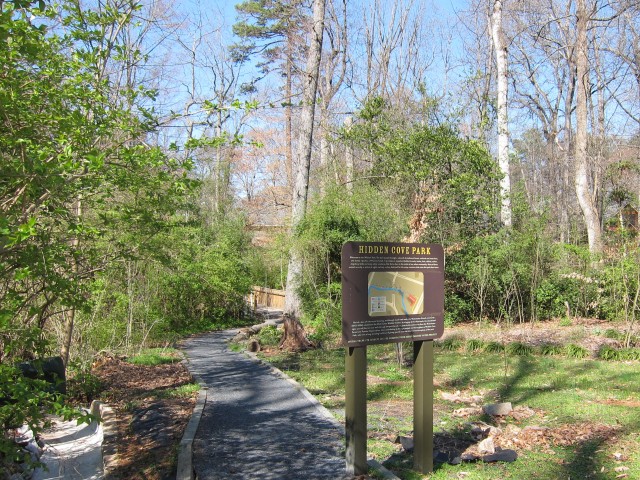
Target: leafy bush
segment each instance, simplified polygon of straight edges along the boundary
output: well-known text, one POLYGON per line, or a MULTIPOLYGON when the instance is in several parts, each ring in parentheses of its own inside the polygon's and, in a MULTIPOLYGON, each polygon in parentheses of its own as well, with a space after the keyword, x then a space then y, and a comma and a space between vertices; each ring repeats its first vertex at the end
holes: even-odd
POLYGON ((257 334, 257 338, 261 346, 277 346, 279 343, 282 336, 281 334, 275 326, 266 326, 261 329, 257 334))
POLYGON ((456 292, 445 291, 445 319, 444 317, 445 326, 453 326, 461 322, 471 319, 473 316, 473 305, 471 300, 456 292))
POLYGON ((405 227, 401 217, 397 214, 393 201, 378 190, 366 185, 359 185, 350 194, 342 187, 330 188, 318 202, 312 205, 305 219, 299 228, 292 247, 302 252, 305 265, 304 276, 299 293, 302 301, 303 323, 312 328, 312 340, 318 341, 337 336, 341 330, 341 252, 343 244, 349 241, 388 241, 397 239, 405 227))

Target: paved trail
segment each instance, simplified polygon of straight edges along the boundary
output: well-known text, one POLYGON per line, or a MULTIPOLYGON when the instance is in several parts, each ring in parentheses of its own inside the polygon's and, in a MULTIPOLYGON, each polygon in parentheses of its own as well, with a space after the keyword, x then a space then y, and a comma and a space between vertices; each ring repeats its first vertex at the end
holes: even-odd
POLYGON ((338 480, 346 478, 343 439, 335 427, 292 384, 278 376, 270 369, 249 359, 243 354, 230 351, 226 343, 236 331, 223 331, 189 339, 185 344, 184 349, 189 359, 189 370, 208 386, 208 398, 193 445, 193 464, 199 480, 228 479, 297 480, 338 480))

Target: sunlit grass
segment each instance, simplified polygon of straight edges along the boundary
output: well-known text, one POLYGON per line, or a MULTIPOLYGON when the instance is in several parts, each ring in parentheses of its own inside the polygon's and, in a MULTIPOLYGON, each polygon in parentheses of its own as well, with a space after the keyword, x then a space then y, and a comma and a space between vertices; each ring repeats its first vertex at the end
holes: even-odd
MULTIPOLYGON (((485 464, 439 465, 429 478, 438 479, 456 478, 461 471, 467 472, 466 479, 534 478, 538 479, 587 478, 601 479, 616 478, 615 467, 629 467, 627 478, 640 478, 640 365, 636 362, 605 361, 574 356, 557 355, 551 350, 542 355, 517 347, 493 353, 480 350, 479 344, 467 351, 461 343, 458 350, 449 350, 450 345, 435 349, 434 374, 439 384, 434 393, 435 431, 447 434, 458 431, 471 421, 490 420, 483 416, 459 418, 452 416, 453 410, 466 405, 442 401, 440 393, 461 391, 471 395, 484 395, 485 403, 496 401, 510 401, 515 406, 526 406, 537 411, 534 417, 518 421, 507 417, 506 421, 522 427, 529 425, 557 428, 588 423, 609 425, 617 429, 614 438, 586 440, 571 446, 554 447, 551 453, 535 449, 518 451, 519 457, 515 463, 493 465, 485 464), (615 454, 623 454, 624 461, 616 460, 615 454)), ((369 453, 381 461, 392 459, 388 466, 403 479, 425 478, 412 470, 412 456, 399 454, 399 447, 391 439, 398 435, 410 435, 412 424, 410 412, 400 416, 390 414, 395 402, 412 401, 412 368, 398 365, 392 344, 367 347, 369 384, 368 393, 369 453)), ((328 408, 333 409, 339 421, 344 421, 344 349, 311 351, 300 355, 283 354, 267 359, 305 386, 328 408)), ((404 358, 411 358, 410 346, 404 358)))

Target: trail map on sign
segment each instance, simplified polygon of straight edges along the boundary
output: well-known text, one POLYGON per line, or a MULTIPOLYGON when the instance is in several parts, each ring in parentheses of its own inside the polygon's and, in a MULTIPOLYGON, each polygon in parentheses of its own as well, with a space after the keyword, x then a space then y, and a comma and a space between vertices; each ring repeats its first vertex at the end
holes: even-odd
POLYGON ((424 307, 424 276, 422 272, 406 272, 370 272, 368 276, 368 312, 370 317, 381 316, 422 314, 424 307))

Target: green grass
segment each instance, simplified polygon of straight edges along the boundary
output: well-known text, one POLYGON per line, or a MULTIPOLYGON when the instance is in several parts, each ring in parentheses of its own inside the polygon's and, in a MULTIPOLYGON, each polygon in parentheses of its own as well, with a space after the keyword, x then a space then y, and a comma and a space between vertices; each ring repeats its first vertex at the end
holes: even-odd
POLYGON ((200 385, 197 383, 188 383, 175 388, 170 389, 166 390, 156 390, 153 392, 157 398, 187 398, 191 397, 200 390, 200 385))
POLYGON ((129 358, 128 362, 138 365, 145 365, 152 366, 164 364, 168 364, 180 362, 184 358, 182 353, 179 350, 170 348, 159 348, 155 349, 148 349, 144 350, 140 353, 129 358))
MULTIPOLYGON (((461 343, 452 351, 450 342, 435 350, 434 374, 440 385, 434 394, 435 434, 451 437, 466 434, 468 421, 492 421, 484 416, 455 418, 452 411, 465 405, 446 402, 440 398, 440 391, 452 392, 460 390, 469 395, 485 393, 486 403, 494 401, 510 401, 516 406, 527 406, 539 412, 533 417, 519 421, 507 416, 507 422, 521 427, 531 425, 572 430, 585 423, 602 424, 618 428, 614 437, 603 439, 576 440, 572 446, 557 446, 546 452, 540 447, 529 450, 518 449, 519 459, 511 464, 488 464, 438 465, 430 478, 440 480, 455 478, 462 472, 468 472, 464 479, 483 479, 522 478, 543 479, 572 478, 605 480, 615 479, 618 474, 614 469, 619 466, 628 466, 628 478, 640 478, 640 381, 639 363, 580 358, 580 346, 573 354, 564 347, 550 346, 539 349, 546 355, 532 355, 532 349, 509 343, 507 352, 487 353, 488 344, 483 345, 481 350, 466 351, 467 345, 461 343), (621 452, 626 460, 616 461, 613 454, 621 452)), ((412 470, 412 456, 397 454, 399 448, 390 440, 397 435, 410 435, 412 428, 410 406, 400 415, 393 409, 396 404, 410 405, 412 398, 412 369, 397 365, 393 345, 368 346, 368 373, 371 377, 368 386, 368 452, 387 466, 403 479, 421 479, 425 477, 412 470)), ((269 358, 275 365, 300 382, 342 421, 344 404, 344 349, 311 351, 300 355, 283 354, 269 358)))

